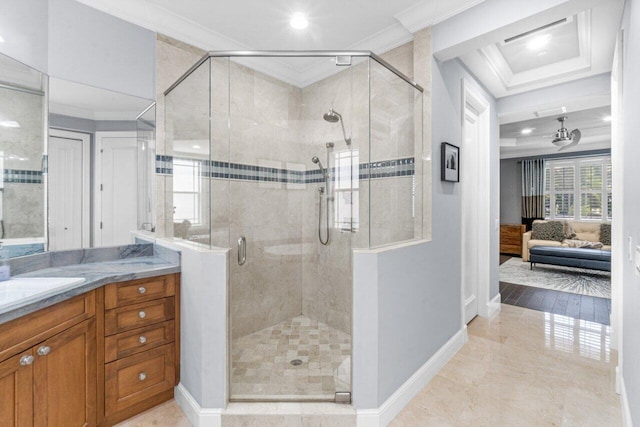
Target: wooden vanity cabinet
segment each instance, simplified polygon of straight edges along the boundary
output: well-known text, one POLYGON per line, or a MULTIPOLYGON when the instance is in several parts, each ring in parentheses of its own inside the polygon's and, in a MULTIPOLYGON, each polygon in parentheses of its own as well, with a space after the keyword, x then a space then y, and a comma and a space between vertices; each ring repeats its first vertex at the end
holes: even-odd
POLYGON ((96 402, 97 391, 96 372, 97 364, 96 347, 95 296, 93 291, 1 325, 0 326, 0 425, 19 427, 25 426, 72 427, 95 426, 97 421, 96 402))
POLYGON ((179 381, 179 274, 170 275, 110 284, 0 325, 0 427, 82 427, 111 426, 173 397, 173 389, 179 381))
POLYGON ((101 330, 102 336, 98 346, 102 349, 100 358, 103 368, 104 398, 98 410, 105 415, 100 425, 111 426, 173 397, 173 390, 179 381, 179 275, 172 274, 163 276, 109 284, 104 287, 104 295, 102 307, 103 317, 101 330))

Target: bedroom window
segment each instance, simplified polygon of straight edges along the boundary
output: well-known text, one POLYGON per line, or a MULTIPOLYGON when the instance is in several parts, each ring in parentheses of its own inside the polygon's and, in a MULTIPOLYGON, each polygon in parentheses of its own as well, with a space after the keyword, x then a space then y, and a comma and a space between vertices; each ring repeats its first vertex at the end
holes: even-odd
POLYGON ((611 200, 611 157, 599 157, 597 158, 585 158, 566 160, 548 160, 545 170, 545 213, 547 219, 567 219, 605 221, 611 220, 612 209, 611 200))

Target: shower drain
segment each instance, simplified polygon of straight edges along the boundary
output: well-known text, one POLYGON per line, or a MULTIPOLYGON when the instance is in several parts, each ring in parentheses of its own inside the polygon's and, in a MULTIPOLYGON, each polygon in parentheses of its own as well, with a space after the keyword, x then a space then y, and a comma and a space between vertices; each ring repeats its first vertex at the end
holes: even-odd
POLYGON ((293 361, 292 359, 290 363, 294 366, 298 366, 302 364, 303 363, 302 360, 298 359, 294 359, 293 361))

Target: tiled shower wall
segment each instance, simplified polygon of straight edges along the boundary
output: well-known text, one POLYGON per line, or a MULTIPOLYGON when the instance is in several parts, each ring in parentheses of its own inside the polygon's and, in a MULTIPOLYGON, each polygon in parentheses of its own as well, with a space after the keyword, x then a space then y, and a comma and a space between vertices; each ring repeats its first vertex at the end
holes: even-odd
MULTIPOLYGON (((226 59, 212 59, 212 117, 213 159, 229 159, 232 164, 248 165, 246 170, 226 169, 244 179, 211 179, 213 203, 210 209, 214 226, 213 245, 227 247, 231 241, 231 319, 234 338, 248 334, 301 314, 311 317, 347 333, 351 332, 352 282, 351 261, 352 247, 369 247, 368 185, 361 185, 356 194, 362 208, 356 233, 332 228, 330 246, 322 246, 318 240, 318 187, 324 185, 321 178, 310 158, 317 155, 326 166, 326 142, 334 142, 333 154, 347 150, 339 124, 326 123, 321 117, 332 107, 342 114, 347 134, 352 140, 351 148, 359 151, 360 163, 369 165, 369 87, 366 64, 357 64, 335 75, 301 89, 232 62, 229 83, 225 79, 226 59), (259 181, 246 178, 262 174, 266 167, 284 170, 304 180, 259 181), (238 266, 235 242, 242 234, 247 240, 247 264, 238 266), (227 82, 231 85, 231 135, 226 128, 227 82)), ((412 162, 410 175, 372 179, 372 245, 415 237, 411 194, 397 190, 411 188, 414 179, 412 162)), ((414 160, 407 147, 398 149, 397 142, 410 136, 392 133, 407 117, 399 116, 393 88, 381 84, 372 86, 372 94, 392 104, 379 106, 379 113, 372 112, 372 142, 377 137, 384 148, 372 152, 371 163, 403 158, 414 160), (395 114, 385 114, 386 106, 395 114)), ((198 52, 165 38, 160 38, 158 59, 164 64, 159 70, 159 92, 170 86, 172 79, 160 77, 167 69, 174 70, 173 81, 198 59, 198 52)), ((158 174, 158 213, 171 212, 172 176, 158 174)), ((397 63, 411 71, 413 66, 413 49, 410 43, 388 53, 397 63)), ((174 155, 169 144, 163 148, 164 109, 158 96, 158 154, 174 155)), ((207 120, 196 120, 199 124, 179 138, 199 140, 208 138, 207 120)), ((201 81, 200 90, 188 103, 200 104, 207 85, 201 81)), ((158 225, 164 224, 164 234, 173 235, 172 222, 158 218, 158 225)), ((393 163, 377 163, 379 173, 393 163)), ((196 117, 198 108, 194 106, 186 110, 196 117)))
POLYGON ((4 234, 1 238, 44 237, 44 190, 41 166, 43 148, 44 118, 44 97, 8 89, 0 89, 0 115, 5 120, 10 120, 19 123, 20 127, 0 127, 0 148, 4 170, 2 179, 3 189, 0 193, 4 234))

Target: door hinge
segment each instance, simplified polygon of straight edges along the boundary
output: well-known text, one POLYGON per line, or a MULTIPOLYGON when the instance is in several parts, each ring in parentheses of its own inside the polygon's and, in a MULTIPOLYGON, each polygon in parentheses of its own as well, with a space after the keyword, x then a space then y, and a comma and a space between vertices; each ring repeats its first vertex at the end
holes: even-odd
POLYGON ((102 149, 100 149, 100 153, 103 153, 104 150, 102 149))
POLYGON ((100 229, 103 229, 103 222, 100 222, 100 229))
POLYGON ((100 191, 103 191, 103 184, 100 184, 100 191))

